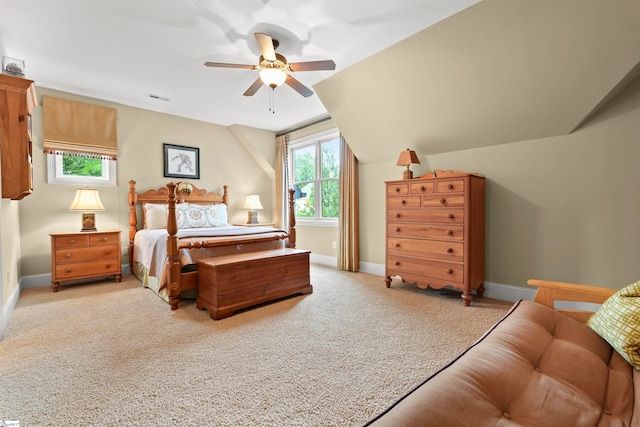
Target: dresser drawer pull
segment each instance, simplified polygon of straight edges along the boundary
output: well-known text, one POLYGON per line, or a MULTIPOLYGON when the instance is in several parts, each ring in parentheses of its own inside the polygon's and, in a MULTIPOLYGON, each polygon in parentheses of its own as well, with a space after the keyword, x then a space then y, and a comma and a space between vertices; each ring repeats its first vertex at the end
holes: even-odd
POLYGON ((420 191, 424 191, 427 189, 423 186, 421 186, 420 189, 420 191))
POLYGON ((440 198, 440 203, 443 204, 447 203, 446 202, 446 199, 442 198, 441 200, 440 198))
POLYGON ((453 249, 452 248, 448 248, 447 251, 447 253, 453 253, 453 249))
POLYGON ((395 192, 400 192, 400 188, 399 187, 395 187, 395 192))
POLYGON ((66 268, 65 271, 65 273, 71 273, 72 269, 70 268, 66 268))
POLYGON ((399 243, 395 243, 394 245, 397 249, 398 247, 399 249, 400 245, 399 243))
POLYGON ((106 269, 110 269, 111 268, 111 264, 106 264, 105 267, 106 269))
POLYGON ((451 230, 447 230, 446 235, 450 236, 454 234, 453 233, 451 230))
POLYGON ((72 254, 71 256, 71 253, 65 253, 64 257, 67 258, 71 258, 72 254))
POLYGON ((449 188, 450 190, 454 188, 454 185, 453 184, 449 184, 448 186, 448 190, 449 188))
POLYGON ((399 266, 400 264, 400 262, 399 261, 395 261, 394 264, 395 266, 399 266))
POLYGON ((400 228, 395 228, 395 232, 400 232, 400 228))
POLYGON ((105 237, 103 237, 99 240, 102 242, 106 242, 107 240, 107 238, 105 237))
POLYGON ((402 199, 404 200, 401 200, 401 204, 404 205, 406 204, 406 200, 402 199))
POLYGON ((450 213, 448 215, 447 213, 447 218, 451 219, 454 218, 454 215, 450 213))
POLYGON ((105 255, 110 255, 112 252, 112 250, 110 249, 108 249, 104 251, 105 255))
POLYGON ((68 242, 68 244, 73 244, 77 241, 74 239, 70 239, 68 242))
POLYGON ((452 274, 453 272, 453 270, 451 269, 449 269, 445 272, 448 274, 452 274))
POLYGON ((396 213, 395 216, 396 218, 400 218, 401 216, 401 214, 400 213, 396 213))

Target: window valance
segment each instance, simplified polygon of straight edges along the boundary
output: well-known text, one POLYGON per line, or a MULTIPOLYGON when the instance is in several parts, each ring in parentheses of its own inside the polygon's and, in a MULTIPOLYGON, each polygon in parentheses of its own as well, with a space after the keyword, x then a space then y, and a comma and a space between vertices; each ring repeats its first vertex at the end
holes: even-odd
POLYGON ((44 116, 44 151, 48 153, 96 157, 116 160, 117 154, 116 109, 53 97, 45 96, 43 100, 44 116))

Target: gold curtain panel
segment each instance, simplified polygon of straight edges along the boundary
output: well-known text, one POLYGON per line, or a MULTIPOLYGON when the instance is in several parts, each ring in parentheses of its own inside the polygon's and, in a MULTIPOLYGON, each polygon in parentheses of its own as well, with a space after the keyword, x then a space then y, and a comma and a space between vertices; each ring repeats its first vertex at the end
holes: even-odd
POLYGON ((95 156, 115 160, 117 155, 116 109, 53 97, 45 96, 43 100, 44 116, 44 152, 49 153, 84 153, 95 156))

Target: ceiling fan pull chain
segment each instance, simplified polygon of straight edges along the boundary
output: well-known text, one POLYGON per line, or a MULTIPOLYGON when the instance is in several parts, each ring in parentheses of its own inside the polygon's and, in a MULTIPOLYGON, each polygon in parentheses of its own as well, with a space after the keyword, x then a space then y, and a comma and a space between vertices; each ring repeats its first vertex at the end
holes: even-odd
POLYGON ((275 115, 275 88, 270 88, 272 89, 269 96, 269 111, 271 111, 273 115, 274 113, 275 115))

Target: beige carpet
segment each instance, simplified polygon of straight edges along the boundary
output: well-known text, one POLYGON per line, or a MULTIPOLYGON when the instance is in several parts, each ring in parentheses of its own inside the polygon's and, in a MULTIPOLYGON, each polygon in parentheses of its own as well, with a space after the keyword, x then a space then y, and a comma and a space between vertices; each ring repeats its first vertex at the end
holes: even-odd
POLYGON ((331 268, 312 265, 311 276, 315 292, 240 312, 222 321, 212 321, 207 312, 196 309, 194 301, 182 302, 180 309, 172 313, 167 304, 129 275, 119 285, 113 281, 63 287, 55 294, 48 287, 24 290, 9 322, 4 341, 0 342, 0 420, 19 420, 23 426, 360 426, 469 346, 506 312, 511 304, 483 298, 464 308, 458 293, 422 290, 396 280, 387 290, 382 277, 361 273, 338 272, 331 268))

